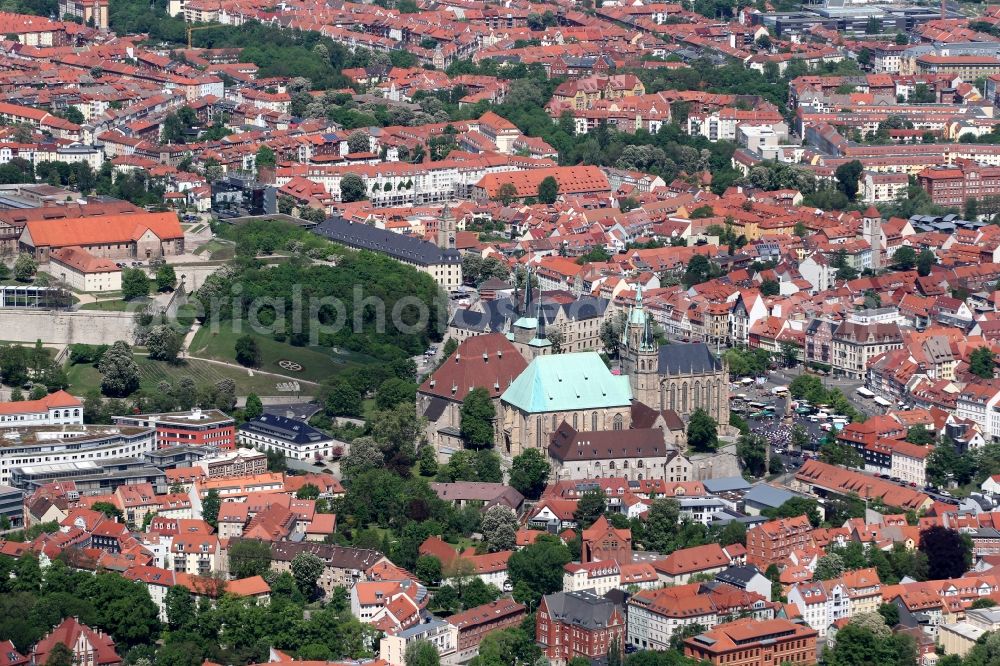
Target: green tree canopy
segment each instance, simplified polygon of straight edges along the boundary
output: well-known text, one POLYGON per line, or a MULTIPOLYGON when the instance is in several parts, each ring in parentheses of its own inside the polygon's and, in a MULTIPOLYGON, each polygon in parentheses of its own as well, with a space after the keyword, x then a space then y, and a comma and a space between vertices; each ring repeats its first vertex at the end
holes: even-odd
POLYGON ((717 423, 704 409, 698 408, 692 414, 688 423, 687 436, 688 447, 696 451, 713 451, 717 448, 719 443, 718 438, 717 423))
POLYGON ((494 427, 493 423, 496 417, 495 407, 486 389, 481 387, 476 387, 469 392, 464 399, 460 411, 461 422, 460 427, 462 438, 467 447, 475 449, 492 448, 494 441, 494 427))

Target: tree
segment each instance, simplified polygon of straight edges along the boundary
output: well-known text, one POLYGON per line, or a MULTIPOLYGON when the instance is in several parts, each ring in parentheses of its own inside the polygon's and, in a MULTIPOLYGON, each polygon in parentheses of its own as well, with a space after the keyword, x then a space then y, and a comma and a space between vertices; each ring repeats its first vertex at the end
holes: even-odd
POLYGON ((979 211, 978 199, 970 197, 965 201, 964 217, 968 220, 974 221, 978 219, 980 214, 979 211))
POLYGON ((366 200, 367 196, 367 189, 362 179, 359 175, 352 173, 348 173, 340 181, 341 201, 347 203, 366 200))
POLYGON ((114 397, 124 397, 129 395, 139 388, 140 380, 139 369, 133 357, 131 347, 123 341, 116 341, 103 355, 98 365, 98 369, 102 375, 101 391, 106 395, 114 397))
POLYGON ((990 348, 985 346, 980 346, 972 351, 969 358, 969 368, 971 373, 979 377, 991 380, 994 376, 995 359, 994 354, 990 348))
POLYGON ((972 550, 969 538, 955 530, 938 525, 934 525, 920 532, 919 551, 927 557, 928 565, 928 577, 932 580, 948 579, 961 577, 969 568, 972 563, 972 550))
POLYGON ((57 642, 50 651, 43 666, 73 666, 75 662, 75 658, 72 651, 63 642, 57 642))
POLYGON ((325 568, 323 560, 313 553, 306 551, 298 554, 293 558, 290 567, 298 589, 308 600, 313 598, 317 588, 317 583, 325 568))
POLYGON ((987 608, 993 608, 998 604, 992 598, 984 597, 973 601, 970 608, 974 609, 987 608))
POLYGON ((811 438, 807 429, 800 424, 797 424, 792 427, 790 441, 791 445, 801 451, 806 449, 811 443, 811 438))
POLYGON ((760 293, 764 296, 777 296, 780 292, 780 285, 777 280, 769 279, 765 279, 760 286, 760 293))
POLYGON ((519 455, 514 457, 511 468, 509 481, 510 485, 521 493, 525 498, 535 500, 539 498, 547 483, 551 470, 551 466, 542 452, 538 449, 528 448, 519 455))
POLYGON ((218 515, 221 505, 221 500, 218 491, 214 488, 209 490, 205 498, 202 502, 202 517, 212 528, 216 526, 218 515))
POLYGON ((884 631, 870 629, 871 622, 866 622, 864 626, 854 619, 837 633, 836 641, 832 647, 824 649, 822 661, 826 666, 862 666, 870 664, 878 664, 882 666, 911 666, 918 661, 915 640, 907 634, 892 634, 886 627, 884 631))
POLYGON ((363 407, 361 395, 357 388, 341 377, 336 377, 331 384, 324 403, 325 410, 328 416, 361 416, 363 407))
POLYGON ((921 445, 927 445, 934 442, 934 432, 921 425, 917 425, 909 427, 905 440, 911 443, 921 445))
POLYGON ((910 246, 903 246, 896 250, 892 257, 894 265, 901 270, 911 270, 916 264, 917 258, 916 253, 910 246))
POLYGON ((417 640, 409 643, 406 648, 404 654, 404 662, 405 666, 440 666, 440 657, 437 650, 433 644, 426 640, 417 640))
POLYGON ((509 205, 518 198, 518 191, 514 183, 506 182, 499 186, 495 199, 507 207, 509 205))
POLYGON ((769 508, 761 511, 761 515, 773 519, 789 518, 806 515, 813 527, 818 527, 821 522, 821 517, 819 511, 818 504, 815 499, 802 497, 797 496, 789 499, 780 506, 776 508, 769 508))
POLYGON ((395 377, 390 377, 381 384, 377 390, 375 399, 377 408, 383 410, 390 409, 402 403, 413 403, 416 397, 417 385, 413 382, 395 377))
POLYGON ((494 427, 493 423, 496 417, 495 407, 487 390, 481 387, 476 387, 470 391, 463 400, 460 412, 460 430, 463 441, 468 448, 479 449, 492 447, 494 443, 494 427))
POLYGON ((741 435, 737 443, 737 456, 740 460, 745 471, 753 477, 762 477, 767 470, 767 456, 768 442, 762 435, 752 434, 741 435))
POLYGON ((307 483, 300 487, 296 494, 296 499, 304 499, 315 500, 319 498, 320 492, 319 488, 315 484, 307 483))
POLYGON ((367 153, 371 151, 369 135, 364 130, 358 130, 350 134, 348 138, 348 149, 350 153, 367 153))
POLYGON ((182 585, 173 585, 167 592, 164 603, 167 617, 168 627, 173 631, 189 628, 196 622, 196 608, 190 591, 182 585))
POLYGON ((838 182, 838 188, 852 201, 855 199, 858 189, 859 180, 864 168, 862 163, 856 159, 839 165, 835 172, 835 177, 838 182))
POLYGON ((269 571, 271 559, 271 551, 270 546, 267 542, 254 540, 240 539, 230 544, 229 551, 229 570, 234 579, 248 578, 259 575, 263 576, 269 571))
POLYGON ((166 115, 161 126, 160 141, 163 144, 184 143, 184 126, 179 116, 175 113, 171 112, 166 115))
POLYGON ((146 274, 142 269, 136 268, 123 268, 121 281, 122 287, 122 296, 124 300, 129 301, 139 298, 144 298, 148 297, 150 289, 150 281, 146 274))
POLYGON ((618 357, 619 353, 619 347, 625 327, 627 315, 623 310, 606 319, 602 324, 600 332, 600 337, 602 345, 606 353, 611 357, 618 357))
POLYGON ((112 519, 116 520, 116 522, 123 520, 124 516, 121 510, 117 506, 110 502, 103 501, 101 502, 95 502, 91 507, 92 510, 97 511, 112 519))
POLYGON ((516 544, 516 534, 518 527, 517 516, 513 510, 503 504, 494 504, 483 515, 480 529, 489 552, 497 552, 515 549, 516 544))
POLYGON ((559 193, 559 184, 553 176, 548 176, 539 183, 538 190, 538 202, 551 205, 557 200, 559 193))
POLYGON ((420 580, 429 585, 436 585, 442 578, 442 566, 441 562, 437 557, 429 555, 422 555, 417 558, 414 572, 420 580))
POLYGON ((262 355, 256 338, 249 334, 245 334, 236 339, 235 346, 235 358, 238 363, 247 367, 255 368, 261 366, 262 355))
POLYGON ((377 442, 372 437, 360 437, 352 440, 349 452, 341 461, 340 467, 344 480, 349 482, 368 471, 382 468, 385 462, 383 453, 377 442))
POLYGON ((244 408, 244 418, 248 421, 258 418, 263 414, 263 406, 260 398, 254 393, 248 394, 244 408))
POLYGON ((530 601, 534 608, 542 596, 562 589, 563 566, 572 560, 569 550, 557 536, 545 534, 536 539, 534 543, 512 554, 508 561, 508 573, 514 592, 514 597, 521 603, 530 601))
POLYGON ((32 256, 27 253, 20 253, 15 261, 13 273, 16 280, 22 282, 30 282, 34 276, 37 270, 37 264, 32 256))
POLYGON ((718 446, 717 422, 703 409, 698 407, 692 414, 688 423, 687 436, 688 447, 696 451, 714 451, 718 446))
POLYGON ((235 383, 232 379, 226 378, 216 382, 212 388, 213 404, 215 408, 223 411, 230 412, 235 408, 236 401, 236 397, 235 393, 236 389, 235 383))
POLYGON ((166 361, 171 363, 176 361, 183 345, 183 340, 175 329, 167 325, 156 325, 150 329, 146 337, 146 343, 149 359, 166 361))
POLYGON ((680 504, 675 498, 659 497, 651 501, 647 516, 645 535, 646 546, 651 550, 661 553, 667 553, 672 552, 680 514, 680 504))
POLYGON ((932 250, 925 248, 919 254, 917 258, 917 271, 919 276, 926 276, 930 275, 933 266, 937 263, 937 259, 932 250))
POLYGON ((595 521, 605 513, 607 506, 606 496, 600 488, 592 488, 581 495, 574 513, 574 519, 580 526, 583 529, 590 527, 595 521))
POLYGON ((890 628, 892 628, 899 624, 899 607, 892 603, 881 603, 878 609, 878 612, 882 617, 886 625, 890 628))
POLYGON ((175 287, 177 279, 174 267, 168 264, 164 263, 157 270, 155 277, 157 291, 163 292, 172 290, 175 287))
POLYGON ((274 167, 276 164, 276 157, 274 151, 266 145, 261 145, 258 149, 255 155, 255 164, 258 169, 262 167, 274 167))
POLYGON ((818 559, 814 573, 813 578, 817 580, 828 580, 839 577, 844 573, 845 567, 843 559, 838 553, 834 552, 823 556, 818 559))

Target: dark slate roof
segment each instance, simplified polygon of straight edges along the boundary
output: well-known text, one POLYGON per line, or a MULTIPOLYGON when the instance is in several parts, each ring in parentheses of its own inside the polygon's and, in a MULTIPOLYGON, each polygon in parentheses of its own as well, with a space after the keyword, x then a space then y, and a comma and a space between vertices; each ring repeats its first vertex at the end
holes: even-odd
MULTIPOLYGON (((327 567, 364 571, 385 559, 381 553, 371 550, 337 546, 316 542, 274 542, 270 544, 272 560, 291 562, 300 553, 309 552, 320 558, 327 567)), ((243 540, 238 538, 230 541, 234 543, 243 540)))
POLYGON ((745 494, 744 499, 746 502, 750 502, 768 507, 776 508, 781 506, 786 501, 795 497, 795 495, 786 489, 776 487, 766 484, 758 484, 745 494))
POLYGON ((436 396, 432 396, 429 401, 423 416, 430 421, 434 422, 443 414, 449 402, 444 399, 436 396))
MULTIPOLYGON (((483 312, 466 309, 457 310, 453 316, 450 325, 458 328, 482 332, 488 331, 497 332, 505 330, 507 323, 513 323, 523 316, 535 318, 538 314, 537 305, 534 300, 529 307, 530 312, 521 313, 516 305, 515 296, 510 296, 481 303, 483 312)), ((558 302, 542 295, 541 316, 546 326, 551 324, 561 312, 570 320, 574 321, 602 317, 610 304, 608 299, 584 295, 568 303, 558 302)))
POLYGON ((328 435, 301 421, 274 414, 265 413, 259 417, 240 425, 239 430, 276 438, 292 444, 306 445, 331 439, 328 435))
POLYGON ((544 600, 550 615, 555 620, 588 630, 606 629, 611 616, 615 609, 615 605, 612 601, 588 591, 579 591, 566 593, 556 593, 544 596, 544 600))
POLYGON ((442 264, 461 264, 461 256, 458 250, 448 249, 443 250, 433 243, 418 238, 396 233, 370 225, 350 222, 338 217, 333 217, 325 220, 311 231, 330 240, 353 248, 373 251, 401 261, 423 266, 442 264))
POLYGON ((717 574, 715 578, 716 581, 723 582, 744 589, 755 576, 761 573, 754 565, 747 565, 745 566, 732 566, 717 574))
POLYGON ((659 350, 659 374, 703 374, 721 371, 722 363, 711 351, 706 343, 684 343, 664 345, 659 350))

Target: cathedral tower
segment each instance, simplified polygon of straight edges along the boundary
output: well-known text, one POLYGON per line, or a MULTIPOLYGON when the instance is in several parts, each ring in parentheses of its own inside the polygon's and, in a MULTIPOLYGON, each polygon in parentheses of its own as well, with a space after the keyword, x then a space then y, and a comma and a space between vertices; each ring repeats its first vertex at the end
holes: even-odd
POLYGON ((658 348, 653 333, 651 320, 643 305, 641 286, 637 285, 635 301, 629 310, 622 335, 620 354, 622 373, 628 375, 634 399, 655 408, 659 403, 658 348))

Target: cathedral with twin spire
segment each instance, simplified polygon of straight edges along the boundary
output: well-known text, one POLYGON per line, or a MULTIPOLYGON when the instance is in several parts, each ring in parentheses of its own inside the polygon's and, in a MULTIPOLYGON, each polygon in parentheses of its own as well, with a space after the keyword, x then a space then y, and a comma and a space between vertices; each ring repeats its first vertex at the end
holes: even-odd
POLYGON ((673 410, 686 421, 695 410, 702 408, 721 426, 727 426, 729 421, 729 376, 727 364, 714 355, 708 345, 700 342, 692 343, 659 344, 655 336, 652 318, 644 306, 641 287, 637 287, 635 301, 628 311, 619 352, 621 373, 628 376, 634 400, 658 410, 673 410))

